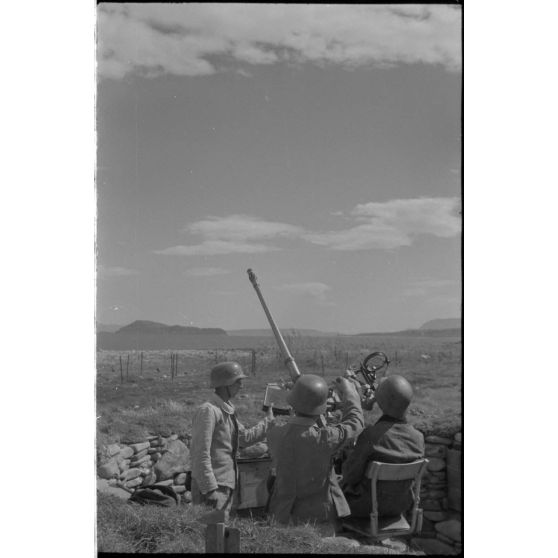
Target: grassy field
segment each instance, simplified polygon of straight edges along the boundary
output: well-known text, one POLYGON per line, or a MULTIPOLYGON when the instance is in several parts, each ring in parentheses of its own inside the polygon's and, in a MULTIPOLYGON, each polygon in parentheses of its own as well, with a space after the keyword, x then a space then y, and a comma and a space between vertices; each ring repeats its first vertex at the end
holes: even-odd
MULTIPOLYGON (((98 444, 117 442, 151 433, 162 434, 169 433, 186 434, 190 432, 192 415, 195 407, 206 399, 210 392, 208 388, 208 371, 216 362, 224 360, 238 360, 251 375, 252 354, 248 351, 220 350, 178 350, 178 371, 175 377, 170 376, 171 351, 144 351, 142 371, 140 375, 141 352, 98 351, 96 392, 98 444), (119 369, 122 359, 122 375, 119 369)), ((302 373, 322 374, 328 381, 343 373, 347 364, 359 363, 370 351, 381 350, 391 359, 388 374, 401 374, 410 380, 415 390, 415 400, 409 411, 409 420, 426 432, 443 429, 456 432, 461 423, 461 370, 462 348, 460 338, 398 337, 381 337, 351 338, 295 338, 287 340, 302 373)), ((256 346, 256 367, 253 375, 244 382, 243 390, 235 402, 241 420, 248 426, 262 417, 261 405, 266 383, 289 377, 277 350, 267 338, 267 346, 256 346)), ((377 410, 367 414, 367 422, 376 418, 377 410)))
MULTIPOLYGON (((143 358, 138 351, 98 351, 97 359, 96 405, 97 409, 97 457, 103 462, 105 447, 112 442, 140 441, 150 434, 189 436, 193 412, 209 395, 208 372, 215 363, 224 360, 238 360, 250 376, 244 383, 243 390, 234 402, 240 419, 248 427, 264 417, 261 409, 266 383, 289 377, 272 339, 258 338, 251 347, 256 351, 256 368, 252 370, 252 352, 228 350, 191 350, 173 351, 178 357, 178 372, 171 375, 171 351, 143 351, 143 358)), ((373 337, 346 338, 291 338, 287 341, 302 373, 322 374, 328 381, 343 373, 347 365, 359 363, 370 352, 381 350, 391 359, 388 374, 402 374, 414 385, 415 399, 409 411, 408 419, 426 434, 433 433, 450 435, 461 430, 461 369, 462 347, 460 338, 436 337, 373 337)), ((106 552, 153 552, 194 553, 204 551, 203 526, 197 520, 201 509, 188 506, 171 509, 132 506, 111 496, 98 495, 98 550, 106 552)), ((241 530, 242 552, 257 553, 359 553, 392 554, 396 552, 381 546, 344 549, 322 543, 319 533, 312 526, 290 529, 271 524, 265 519, 238 517, 233 524, 241 530)), ((381 413, 377 409, 365 413, 366 423, 374 422, 381 413)))

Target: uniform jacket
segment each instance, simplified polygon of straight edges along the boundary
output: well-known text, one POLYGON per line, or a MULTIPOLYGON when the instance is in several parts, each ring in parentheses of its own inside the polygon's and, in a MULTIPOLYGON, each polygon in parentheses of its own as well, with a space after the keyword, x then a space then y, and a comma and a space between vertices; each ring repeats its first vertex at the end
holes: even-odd
POLYGON ((224 402, 217 394, 212 394, 209 400, 201 405, 194 414, 192 426, 191 454, 192 476, 202 494, 216 489, 218 485, 232 488, 236 487, 237 475, 236 459, 238 448, 250 445, 264 439, 269 427, 273 423, 266 418, 250 429, 245 428, 236 418, 234 405, 224 402))
POLYGON ((332 466, 332 457, 340 447, 356 439, 364 425, 362 412, 357 394, 348 396, 343 413, 342 421, 338 425, 321 427, 317 426, 315 419, 296 416, 290 418, 288 423, 282 426, 277 426, 268 433, 268 444, 276 474, 276 478, 269 506, 270 513, 281 523, 315 521, 320 523, 349 514, 349 508, 339 485, 332 466))
MULTIPOLYGON (((424 443, 423 434, 407 423, 405 419, 401 420, 384 415, 373 425, 369 425, 365 428, 357 440, 356 446, 343 465, 343 485, 352 516, 365 517, 371 513, 371 493, 370 480, 365 477, 366 469, 370 461, 378 461, 388 463, 408 463, 424 457, 424 443)), ((380 515, 398 515, 407 510, 411 503, 411 496, 409 490, 412 481, 377 481, 377 498, 380 515)))

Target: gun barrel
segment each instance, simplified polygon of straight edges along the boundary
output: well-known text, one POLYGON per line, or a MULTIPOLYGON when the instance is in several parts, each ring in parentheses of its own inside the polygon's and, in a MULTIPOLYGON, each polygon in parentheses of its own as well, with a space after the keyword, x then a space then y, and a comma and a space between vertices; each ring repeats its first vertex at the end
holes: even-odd
POLYGON ((296 380, 301 374, 294 359, 293 358, 285 342, 280 331, 277 327, 269 309, 261 292, 256 276, 252 270, 248 268, 247 272, 250 280, 258 296, 272 330, 277 343, 284 359, 284 364, 289 370, 292 379, 296 380))

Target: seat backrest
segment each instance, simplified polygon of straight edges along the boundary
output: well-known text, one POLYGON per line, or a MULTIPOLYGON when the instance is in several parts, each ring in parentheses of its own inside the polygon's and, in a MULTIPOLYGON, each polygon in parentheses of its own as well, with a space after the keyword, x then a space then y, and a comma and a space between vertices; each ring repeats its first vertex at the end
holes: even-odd
POLYGON ((389 464, 376 461, 372 461, 367 468, 366 475, 373 482, 377 480, 393 481, 414 479, 421 476, 424 469, 428 463, 428 459, 421 459, 410 463, 400 464, 389 464))

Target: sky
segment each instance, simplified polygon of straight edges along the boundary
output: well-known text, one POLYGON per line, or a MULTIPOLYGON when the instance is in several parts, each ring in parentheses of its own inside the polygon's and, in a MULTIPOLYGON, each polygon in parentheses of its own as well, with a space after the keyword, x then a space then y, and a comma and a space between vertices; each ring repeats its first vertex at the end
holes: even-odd
POLYGON ((431 319, 461 317, 461 62, 461 7, 450 5, 260 5, 258 4, 100 4, 97 8, 97 183, 97 322, 123 325, 141 319, 173 324, 230 329, 270 327, 245 271, 252 267, 279 328, 307 328, 345 333, 393 331, 417 327, 431 319))

